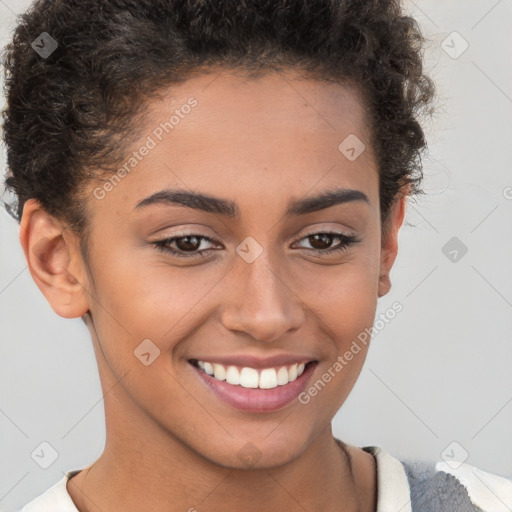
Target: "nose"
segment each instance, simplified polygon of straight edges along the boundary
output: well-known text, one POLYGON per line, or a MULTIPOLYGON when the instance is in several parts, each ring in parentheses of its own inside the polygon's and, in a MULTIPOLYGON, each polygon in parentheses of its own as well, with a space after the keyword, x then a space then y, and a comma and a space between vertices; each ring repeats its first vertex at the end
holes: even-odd
POLYGON ((248 263, 241 259, 237 262, 236 267, 226 277, 227 281, 222 284, 224 289, 223 298, 223 308, 221 314, 221 322, 226 329, 242 332, 259 341, 270 342, 280 339, 287 333, 298 329, 305 319, 305 308, 303 302, 294 292, 292 280, 289 274, 271 263, 262 253, 254 262, 248 263))

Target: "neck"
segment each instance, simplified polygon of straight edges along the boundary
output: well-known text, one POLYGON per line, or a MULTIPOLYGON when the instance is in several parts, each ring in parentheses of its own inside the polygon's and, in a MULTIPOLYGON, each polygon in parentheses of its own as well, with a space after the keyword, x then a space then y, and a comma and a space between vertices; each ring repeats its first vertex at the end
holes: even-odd
POLYGON ((243 510, 254 512, 277 510, 339 511, 341 506, 344 511, 362 512, 359 493, 355 481, 346 463, 346 457, 335 443, 329 443, 327 438, 315 441, 306 452, 292 462, 281 467, 252 470, 244 470, 225 468, 204 460, 194 460, 200 456, 190 456, 185 448, 177 446, 174 451, 167 450, 164 458, 161 450, 155 451, 150 447, 134 440, 130 450, 119 452, 110 448, 87 470, 81 472, 68 483, 68 491, 80 512, 132 512, 143 510, 168 512, 206 510, 213 512, 243 510), (73 480, 83 474, 82 480, 73 485, 73 480))
POLYGON ((116 430, 107 425, 108 439, 103 454, 95 463, 68 482, 68 491, 80 512, 132 512, 143 510, 164 512, 207 510, 211 512, 238 510, 250 510, 256 512, 272 510, 345 511, 374 512, 376 505, 368 483, 362 461, 355 452, 356 448, 340 446, 332 436, 330 427, 324 431, 299 457, 282 466, 256 469, 237 469, 222 467, 206 459, 175 439, 148 424, 139 431, 130 421, 129 428, 118 425, 116 430))

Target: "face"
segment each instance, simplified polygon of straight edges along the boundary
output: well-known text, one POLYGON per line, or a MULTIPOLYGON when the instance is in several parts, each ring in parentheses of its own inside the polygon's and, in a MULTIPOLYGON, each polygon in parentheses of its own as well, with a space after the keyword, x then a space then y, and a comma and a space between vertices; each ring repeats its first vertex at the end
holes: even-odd
MULTIPOLYGON (((140 137, 114 179, 90 184, 87 193, 90 229, 89 260, 85 263, 73 241, 68 242, 67 274, 76 277, 49 288, 34 256, 31 272, 57 314, 75 318, 89 310, 93 321, 89 325, 103 382, 122 405, 118 416, 107 413, 110 423, 128 424, 135 430, 154 426, 211 461, 230 467, 244 467, 244 450, 257 454, 255 466, 279 465, 300 455, 323 432, 352 389, 365 360, 368 345, 359 343, 361 349, 340 369, 337 365, 361 333, 372 326, 378 297, 388 292, 388 274, 396 253, 396 233, 403 219, 403 201, 392 210, 387 239, 381 238, 378 175, 362 102, 353 88, 299 77, 290 72, 249 79, 231 71, 194 76, 149 104, 140 137)), ((24 221, 27 226, 34 204, 27 203, 24 221)))

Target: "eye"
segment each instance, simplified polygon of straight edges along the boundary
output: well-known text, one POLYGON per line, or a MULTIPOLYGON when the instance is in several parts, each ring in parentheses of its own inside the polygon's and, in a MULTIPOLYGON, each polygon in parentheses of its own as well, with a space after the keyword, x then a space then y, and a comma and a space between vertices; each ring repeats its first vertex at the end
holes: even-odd
POLYGON ((313 251, 323 255, 344 251, 361 241, 360 239, 353 235, 347 235, 343 233, 328 231, 324 232, 311 233, 302 239, 308 241, 313 247, 313 251), (333 239, 338 239, 340 242, 332 248, 332 243, 333 239), (325 248, 326 244, 330 247, 325 248))
POLYGON ((196 234, 187 234, 183 235, 177 236, 152 242, 150 242, 163 252, 167 252, 179 257, 191 257, 199 255, 204 258, 211 253, 212 249, 197 250, 200 248, 203 241, 214 243, 216 243, 214 240, 208 237, 196 234), (170 246, 175 242, 176 248, 170 246))

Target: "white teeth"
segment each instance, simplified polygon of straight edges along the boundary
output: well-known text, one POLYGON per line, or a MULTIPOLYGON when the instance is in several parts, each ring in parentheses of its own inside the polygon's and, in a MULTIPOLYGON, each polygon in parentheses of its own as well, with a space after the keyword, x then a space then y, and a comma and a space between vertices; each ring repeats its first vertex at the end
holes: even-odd
POLYGON ((218 364, 214 363, 213 365, 213 369, 215 378, 222 381, 226 379, 226 371, 223 365, 218 364))
POLYGON ((305 371, 305 363, 294 364, 289 367, 284 366, 277 368, 266 368, 259 371, 253 368, 248 367, 244 367, 240 370, 235 366, 230 366, 226 367, 221 364, 197 360, 197 366, 202 369, 209 375, 220 381, 225 381, 232 385, 239 385, 243 387, 250 388, 270 389, 287 384, 296 380, 305 371))
POLYGON ((288 376, 288 371, 286 367, 282 367, 278 370, 277 375, 277 384, 279 385, 283 385, 288 384, 289 381, 288 376))
POLYGON ((274 368, 268 368, 270 369, 265 369, 261 371, 259 378, 259 387, 263 389, 270 389, 278 386, 277 378, 277 374, 274 368))
POLYGON ((247 388, 258 388, 258 371, 252 368, 244 367, 240 373, 240 385, 247 388))
POLYGON ((295 365, 292 365, 289 371, 289 381, 292 382, 297 379, 297 364, 293 364, 295 365))
POLYGON ((233 385, 239 385, 240 383, 240 376, 239 372, 237 368, 233 366, 229 366, 226 373, 226 382, 233 385))

